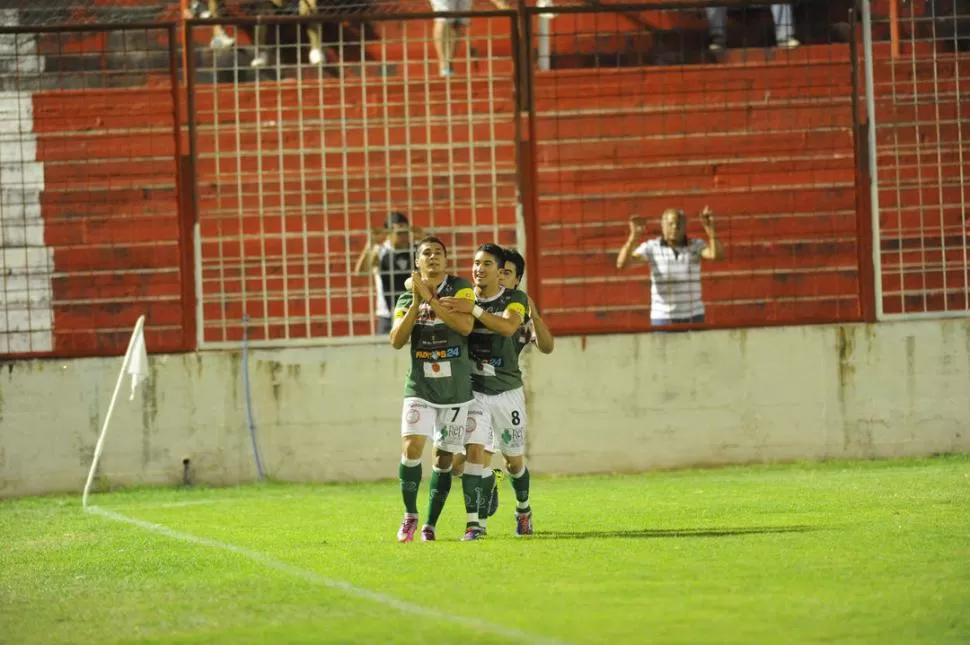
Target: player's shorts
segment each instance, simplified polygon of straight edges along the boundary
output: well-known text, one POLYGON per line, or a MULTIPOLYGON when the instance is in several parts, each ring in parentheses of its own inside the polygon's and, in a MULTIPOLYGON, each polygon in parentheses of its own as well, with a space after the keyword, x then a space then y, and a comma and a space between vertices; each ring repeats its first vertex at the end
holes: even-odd
POLYGON ((527 419, 525 404, 524 389, 520 387, 497 395, 490 395, 474 392, 474 400, 469 410, 468 427, 474 426, 474 433, 485 431, 481 436, 486 438, 485 447, 487 451, 493 453, 500 452, 507 456, 522 456, 525 452, 526 441, 527 419))
MULTIPOLYGON (((472 8, 472 0, 431 0, 432 9, 436 12, 453 12, 470 11, 472 8)), ((453 21, 464 25, 469 24, 470 20, 467 18, 460 18, 453 21)), ((437 18, 438 21, 444 21, 449 20, 446 18, 437 18)))
POLYGON ((471 402, 452 406, 438 406, 418 398, 409 397, 404 399, 402 415, 401 436, 421 436, 432 438, 434 447, 442 451, 453 453, 462 453, 464 449, 466 423, 471 402))

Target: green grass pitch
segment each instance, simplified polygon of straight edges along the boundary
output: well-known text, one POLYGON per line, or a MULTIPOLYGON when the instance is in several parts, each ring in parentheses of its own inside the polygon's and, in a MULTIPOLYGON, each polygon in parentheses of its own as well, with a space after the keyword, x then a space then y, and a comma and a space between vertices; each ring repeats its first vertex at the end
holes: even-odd
MULTIPOLYGON (((396 544, 394 536, 402 513, 397 482, 332 486, 273 484, 225 489, 141 490, 95 495, 92 501, 103 513, 83 512, 78 496, 0 501, 0 643, 21 645, 67 643, 787 643, 970 643, 970 455, 932 459, 787 465, 662 472, 640 475, 532 479, 536 536, 514 537, 511 488, 503 481, 500 512, 490 520, 488 539, 459 543, 464 517, 457 481, 439 526, 439 543, 396 544)), ((428 473, 420 497, 424 511, 428 473)))

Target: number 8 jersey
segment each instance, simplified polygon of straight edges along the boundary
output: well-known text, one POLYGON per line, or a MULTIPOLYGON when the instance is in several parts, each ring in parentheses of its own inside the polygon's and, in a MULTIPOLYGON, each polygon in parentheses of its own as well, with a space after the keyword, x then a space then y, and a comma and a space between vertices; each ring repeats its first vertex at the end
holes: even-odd
MULTIPOLYGON (((516 334, 510 337, 506 337, 485 327, 480 321, 476 320, 472 332, 469 337, 469 352, 471 359, 472 389, 476 392, 489 395, 500 394, 523 386, 522 375, 519 367, 518 358, 520 349, 516 334)), ((497 295, 489 299, 477 298, 476 303, 488 312, 501 318, 507 310, 517 312, 524 320, 528 307, 528 298, 522 291, 503 288, 497 295)))

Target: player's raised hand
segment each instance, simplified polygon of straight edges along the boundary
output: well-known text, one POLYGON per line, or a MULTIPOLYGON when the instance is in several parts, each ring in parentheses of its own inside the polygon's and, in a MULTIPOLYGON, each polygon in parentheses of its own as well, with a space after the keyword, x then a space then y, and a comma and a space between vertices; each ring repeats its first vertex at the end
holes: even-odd
POLYGON ((423 286, 423 281, 421 280, 420 273, 416 272, 412 272, 411 277, 406 280, 405 284, 405 288, 413 294, 415 300, 419 302, 424 300, 422 293, 421 286, 423 286))
POLYGON ((702 225, 706 232, 710 232, 714 227, 714 216, 713 212, 710 207, 705 205, 704 209, 700 212, 700 217, 702 225))
POLYGON ((445 297, 440 300, 441 303, 447 310, 458 313, 471 313, 475 305, 474 301, 463 298, 445 297))
POLYGON ((630 236, 636 238, 642 237, 646 229, 643 218, 638 215, 631 215, 629 219, 630 236))

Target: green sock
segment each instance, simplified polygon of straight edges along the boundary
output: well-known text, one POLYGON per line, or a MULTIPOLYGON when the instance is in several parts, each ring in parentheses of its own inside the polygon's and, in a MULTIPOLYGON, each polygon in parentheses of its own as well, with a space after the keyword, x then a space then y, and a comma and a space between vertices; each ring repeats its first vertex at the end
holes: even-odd
POLYGON ((512 486, 514 490, 517 502, 517 513, 521 514, 531 512, 529 501, 530 479, 529 470, 525 467, 520 475, 510 477, 512 486))
POLYGON ((481 489, 482 493, 478 509, 479 524, 483 525, 487 519, 492 497, 492 493, 494 485, 495 479, 494 471, 489 468, 487 470, 488 474, 481 478, 481 489))
POLYGON ((430 480, 429 505, 428 515, 426 523, 431 526, 435 526, 444 506, 452 485, 452 474, 451 470, 445 471, 434 469, 430 480))
POLYGON ((466 513, 467 517, 466 526, 478 526, 479 509, 482 497, 482 476, 475 474, 470 474, 466 465, 466 470, 462 478, 462 485, 464 496, 466 513))
POLYGON ((420 462, 414 466, 409 466, 404 463, 399 464, 399 476, 406 513, 417 515, 417 498, 422 476, 422 466, 420 462))

